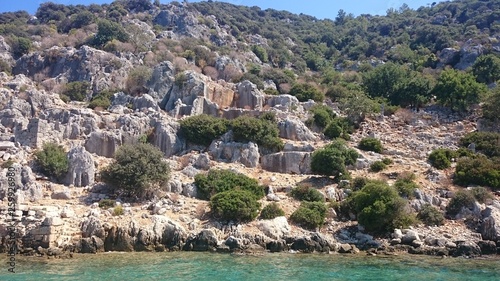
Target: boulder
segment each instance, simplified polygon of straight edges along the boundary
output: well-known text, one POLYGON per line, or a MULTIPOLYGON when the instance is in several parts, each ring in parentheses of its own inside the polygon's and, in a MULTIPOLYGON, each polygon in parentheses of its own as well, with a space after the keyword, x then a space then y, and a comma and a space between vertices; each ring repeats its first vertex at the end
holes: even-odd
POLYGON ((153 141, 154 145, 160 149, 164 153, 167 158, 179 153, 185 149, 186 143, 184 139, 179 136, 180 123, 170 120, 161 120, 156 122, 155 127, 153 141))
POLYGON ((72 199, 72 198, 71 194, 69 190, 63 190, 65 191, 61 191, 52 193, 51 198, 51 199, 62 200, 68 200, 72 199))
POLYGON ((291 111, 299 106, 300 104, 297 98, 291 95, 280 95, 276 96, 271 96, 267 101, 267 105, 271 107, 279 109, 287 112, 291 111))
POLYGON ((258 90, 256 85, 249 81, 246 80, 236 85, 237 90, 237 94, 234 102, 234 106, 238 108, 248 109, 253 110, 262 110, 264 99, 264 94, 259 90, 258 90))
POLYGON ((417 232, 412 230, 408 230, 403 236, 401 239, 403 244, 410 245, 415 241, 420 241, 420 240, 419 236, 417 232))
POLYGON ((183 246, 183 250, 188 251, 215 251, 216 248, 218 244, 218 241, 216 236, 214 232, 211 230, 205 229, 207 230, 202 230, 199 234, 189 237, 184 247, 183 246))
POLYGON ((172 88, 174 84, 175 79, 174 75, 175 71, 173 64, 169 61, 164 61, 154 67, 152 71, 152 75, 148 82, 147 86, 150 90, 149 93, 153 98, 156 102, 161 102, 165 96, 172 88))
POLYGON ((139 97, 133 98, 132 105, 132 106, 134 110, 139 110, 151 108, 155 111, 159 111, 161 109, 160 108, 157 101, 151 96, 147 94, 145 94, 139 97))
POLYGON ((239 162, 248 167, 252 168, 257 167, 260 156, 257 144, 252 142, 246 143, 231 142, 219 141, 213 141, 209 148, 209 153, 215 161, 224 161, 232 163, 239 162))
POLYGON ((194 162, 194 167, 198 169, 204 170, 208 170, 210 167, 210 157, 208 153, 201 153, 196 159, 195 164, 194 162))
POLYGON ((460 256, 471 257, 476 257, 481 255, 481 250, 479 246, 475 243, 471 241, 459 241, 461 242, 457 242, 457 247, 451 251, 450 251, 453 256, 456 257, 460 256))
POLYGON ((109 158, 113 157, 115 152, 119 146, 123 144, 121 135, 120 131, 116 132, 110 131, 97 131, 91 133, 89 137, 85 143, 85 148, 88 152, 97 154, 97 155, 109 158))
POLYGON ((105 237, 105 231, 101 223, 101 222, 97 217, 93 216, 89 216, 81 223, 80 228, 82 232, 82 237, 85 238, 93 236, 100 237, 98 238, 104 239, 105 237))
POLYGON ((483 221, 480 227, 481 234, 483 240, 500 241, 500 208, 496 207, 500 205, 500 203, 496 202, 494 205, 486 207, 486 209, 482 211, 482 215, 483 221))
POLYGON ((103 252, 104 250, 104 243, 102 239, 98 237, 94 236, 86 238, 84 238, 80 239, 80 253, 90 253, 95 254, 99 252, 103 252))
POLYGON ((262 231, 265 235, 271 238, 276 240, 281 239, 285 236, 289 234, 291 230, 291 228, 287 221, 286 217, 282 216, 284 217, 278 217, 274 219, 270 220, 263 220, 259 221, 258 226, 257 224, 258 229, 262 231))
POLYGON ((297 141, 312 141, 316 140, 315 135, 305 126, 303 122, 296 118, 289 117, 285 120, 278 122, 279 134, 281 138, 284 138, 297 141))
POLYGON ((261 163, 262 169, 273 172, 293 174, 311 174, 311 153, 307 152, 281 152, 262 156, 261 163))
POLYGON ((76 187, 81 187, 91 185, 94 183, 94 177, 96 172, 95 165, 92 155, 81 146, 79 146, 72 149, 68 152, 68 172, 65 180, 66 185, 73 185, 76 187))

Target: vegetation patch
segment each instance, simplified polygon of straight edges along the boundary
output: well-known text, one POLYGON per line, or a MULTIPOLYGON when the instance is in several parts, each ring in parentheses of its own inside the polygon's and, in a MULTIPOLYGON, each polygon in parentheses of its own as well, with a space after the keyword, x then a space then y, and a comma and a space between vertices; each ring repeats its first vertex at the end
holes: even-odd
POLYGON ((274 202, 272 202, 264 207, 261 212, 260 217, 262 219, 264 219, 268 220, 276 218, 276 217, 285 216, 285 212, 280 207, 278 203, 274 202))
POLYGON ((301 201, 316 202, 324 202, 325 199, 322 193, 315 189, 315 188, 303 185, 300 185, 291 190, 291 196, 297 200, 301 201))
POLYGON ((35 152, 36 162, 40 167, 43 173, 47 176, 56 178, 58 180, 62 180, 66 174, 69 167, 69 163, 66 152, 63 147, 54 143, 44 143, 42 150, 35 152))
POLYGON ((206 174, 199 174, 195 176, 195 183, 197 187, 199 199, 208 200, 215 194, 235 189, 239 189, 248 191, 254 197, 258 199, 262 198, 265 195, 264 188, 258 184, 257 180, 251 178, 239 173, 228 170, 211 170, 206 174))
POLYGON ((299 208, 290 216, 290 220, 295 223, 309 229, 314 229, 323 225, 326 217, 327 209, 326 205, 321 202, 302 202, 299 208))
POLYGON ((227 191, 221 192, 214 195, 210 200, 210 207, 215 217, 228 221, 247 222, 256 218, 259 212, 260 204, 257 200, 256 196, 250 191, 241 189, 233 189, 227 191))
POLYGON ((382 153, 383 149, 382 143, 378 139, 369 137, 361 140, 358 145, 358 148, 365 151, 372 151, 378 153, 382 153))

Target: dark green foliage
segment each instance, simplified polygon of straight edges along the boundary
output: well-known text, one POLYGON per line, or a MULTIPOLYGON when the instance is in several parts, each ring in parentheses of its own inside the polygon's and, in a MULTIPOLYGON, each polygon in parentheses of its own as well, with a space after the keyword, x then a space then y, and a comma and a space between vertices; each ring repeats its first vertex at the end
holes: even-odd
POLYGON ((500 58, 492 53, 488 55, 484 55, 479 57, 476 61, 472 67, 472 73, 475 75, 478 82, 489 84, 495 82, 500 79, 500 58))
POLYGON ((404 81, 408 76, 407 70, 401 66, 393 63, 388 63, 383 65, 379 66, 368 72, 363 75, 363 85, 367 94, 372 97, 380 97, 389 99, 394 96, 398 90, 398 85, 404 81))
POLYGON ((76 82, 71 82, 67 84, 61 94, 64 96, 68 97, 70 100, 75 101, 83 101, 85 100, 90 89, 90 83, 86 81, 74 81, 76 82))
POLYGON ((141 197, 153 188, 160 186, 168 182, 170 175, 170 169, 168 163, 163 161, 164 153, 157 148, 149 144, 140 143, 133 145, 123 145, 115 152, 114 161, 101 172, 101 176, 104 182, 108 184, 116 190, 122 189, 128 196, 137 196, 141 197))
POLYGON ((54 143, 44 143, 42 150, 36 152, 35 155, 37 164, 39 165, 43 173, 50 177, 54 177, 58 180, 62 180, 62 179, 66 174, 68 170, 69 164, 66 153, 63 147, 54 143))
POLYGON ((385 169, 386 168, 386 164, 385 164, 381 161, 374 161, 370 166, 370 171, 373 172, 379 172, 385 169))
POLYGON ((463 147, 468 147, 473 142, 476 146, 476 150, 484 154, 489 157, 495 157, 500 156, 500 133, 488 132, 473 132, 468 134, 461 138, 459 144, 463 147))
POLYGON ((500 158, 489 159, 483 156, 479 156, 474 158, 469 158, 465 157, 458 160, 455 172, 454 181, 457 184, 464 186, 473 185, 477 185, 488 186, 496 189, 500 189, 500 158))
POLYGON ((252 48, 252 52, 262 61, 260 62, 267 63, 268 61, 268 55, 266 49, 265 49, 261 46, 257 45, 253 45, 252 48))
POLYGON ((488 96, 482 106, 482 110, 483 118, 490 121, 495 122, 499 122, 500 120, 500 87, 497 87, 490 96, 488 96))
POLYGON ((280 207, 278 203, 274 202, 273 202, 269 204, 262 209, 260 216, 261 219, 266 219, 268 220, 273 219, 277 217, 283 216, 286 214, 285 213, 280 207))
POLYGON ((251 193, 253 197, 260 199, 265 195, 263 187, 258 184, 257 180, 248 177, 242 174, 234 172, 230 170, 211 170, 206 174, 199 174, 195 176, 195 183, 197 187, 199 199, 208 200, 213 196, 218 193, 236 189, 246 190, 251 193))
POLYGON ((456 192, 454 196, 450 201, 447 206, 446 209, 447 214, 453 217, 457 215, 464 207, 467 208, 473 208, 473 207, 475 203, 475 199, 471 191, 465 190, 461 190, 457 192, 456 192))
POLYGON ((455 152, 449 149, 445 149, 441 148, 442 149, 437 149, 432 151, 428 158, 428 160, 432 166, 436 168, 437 169, 445 169, 450 167, 451 163, 451 159, 455 157, 455 152))
POLYGON ((126 85, 126 92, 130 95, 138 95, 142 93, 147 93, 148 89, 145 87, 147 82, 151 79, 152 74, 152 70, 145 66, 138 66, 130 71, 127 78, 126 85))
POLYGON ((258 145, 268 149, 272 151, 278 151, 282 150, 284 145, 282 141, 279 137, 279 130, 276 123, 265 119, 258 118, 247 116, 241 116, 231 121, 231 128, 233 132, 233 136, 235 141, 243 142, 247 142, 249 141, 257 143, 258 145))
POLYGON ((114 94, 113 91, 104 91, 92 97, 88 107, 94 109, 97 107, 102 107, 100 108, 107 109, 110 105, 111 107, 111 98, 112 100, 114 94))
POLYGON ((358 145, 358 148, 365 151, 372 151, 378 153, 382 153, 383 149, 383 147, 379 139, 368 137, 361 140, 358 145))
POLYGON ((401 198, 395 189, 384 183, 378 182, 369 182, 360 190, 355 192, 348 198, 346 203, 357 216, 359 223, 363 225, 367 231, 379 233, 387 231, 391 231, 395 228, 403 228, 407 227, 415 222, 415 217, 406 210, 407 201, 401 198))
POLYGON ((351 188, 355 191, 359 190, 365 186, 369 181, 369 179, 365 177, 357 177, 353 179, 351 183, 351 188))
POLYGON ((30 52, 32 48, 32 41, 28 38, 20 37, 16 37, 11 41, 13 41, 12 46, 12 51, 14 55, 14 56, 19 57, 30 52))
POLYGON ((393 160, 389 158, 383 158, 382 161, 385 165, 389 165, 393 164, 393 160))
POLYGON ((291 190, 291 196, 300 201, 317 202, 324 202, 325 198, 324 198, 323 194, 314 188, 303 185, 300 185, 291 190))
POLYGON ((331 122, 325 129, 323 133, 327 138, 332 139, 338 138, 342 136, 344 132, 343 133, 343 128, 339 125, 337 123, 331 122))
POLYGON ((394 186, 398 192, 400 196, 404 198, 413 199, 415 190, 419 188, 418 183, 417 185, 414 181, 416 177, 413 173, 406 173, 401 175, 400 175, 394 184, 394 186))
POLYGON ((232 189, 234 190, 225 191, 214 195, 210 200, 210 207, 214 215, 218 218, 229 221, 246 222, 251 221, 257 217, 259 209, 261 205, 250 191, 238 189, 232 189))
POLYGON ((115 207, 116 201, 111 199, 101 199, 98 203, 100 208, 106 209, 115 207))
POLYGON ((445 220, 444 215, 436 208, 430 204, 425 204, 418 213, 417 218, 425 224, 425 225, 430 226, 440 226, 444 224, 445 220))
POLYGON ((319 104, 321 105, 316 105, 311 108, 310 111, 313 115, 313 120, 316 125, 321 128, 324 128, 335 119, 336 115, 330 107, 325 105, 319 104))
POLYGON ((317 150, 312 154, 311 159, 311 168, 314 173, 316 173, 327 176, 335 176, 337 181, 343 176, 347 176, 348 172, 345 165, 351 165, 355 164, 356 160, 359 156, 356 151, 352 149, 348 149, 344 142, 340 140, 335 140, 323 148, 317 150))
POLYGON ((301 226, 309 229, 313 229, 322 226, 326 217, 327 209, 326 205, 321 202, 302 202, 299 208, 290 216, 290 220, 297 224, 301 225, 301 226))
POLYGON ((189 142, 206 146, 210 145, 212 141, 218 138, 222 135, 228 131, 228 121, 224 119, 215 117, 208 115, 203 114, 200 115, 189 117, 180 121, 180 128, 182 133, 186 138, 189 142))
POLYGON ((295 96, 299 101, 304 102, 305 102, 311 99, 315 101, 316 102, 321 102, 325 99, 325 95, 312 85, 308 84, 295 84, 291 89, 289 94, 295 96))
POLYGON ((126 32, 122 26, 118 23, 103 19, 98 22, 98 30, 93 39, 92 43, 94 46, 102 48, 106 43, 114 39, 118 40, 122 42, 126 42, 128 40, 128 36, 126 32))
POLYGON ((436 96, 438 101, 445 106, 449 107, 455 111, 467 111, 471 105, 479 103, 480 98, 487 90, 486 86, 477 82, 476 81, 474 76, 468 73, 450 69, 443 71, 439 77, 436 84, 431 93, 436 96))

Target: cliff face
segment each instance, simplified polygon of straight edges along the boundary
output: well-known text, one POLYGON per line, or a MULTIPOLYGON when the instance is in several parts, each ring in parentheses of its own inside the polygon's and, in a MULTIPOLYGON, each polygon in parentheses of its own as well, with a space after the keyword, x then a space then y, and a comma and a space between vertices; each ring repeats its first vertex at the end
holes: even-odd
MULTIPOLYGON (((100 47, 94 40, 105 31, 93 21, 70 32, 52 30, 47 37, 30 35, 33 45, 25 54, 14 53, 15 43, 10 35, 0 36, 0 58, 10 70, 0 73, 0 161, 3 165, 0 177, 0 237, 6 237, 11 223, 15 223, 23 253, 57 255, 63 251, 89 253, 108 251, 153 251, 178 250, 258 253, 265 250, 273 252, 286 251, 355 253, 361 249, 378 249, 388 253, 401 250, 426 254, 475 256, 481 253, 494 254, 500 241, 500 205, 497 195, 488 205, 476 203, 473 208, 461 210, 461 216, 476 222, 473 227, 462 220, 449 220, 441 227, 416 226, 412 229, 398 229, 381 239, 365 234, 356 221, 344 221, 332 206, 323 227, 312 232, 286 220, 299 206, 300 202, 287 195, 298 184, 311 185, 333 202, 340 202, 353 192, 346 181, 338 183, 311 174, 311 154, 330 142, 312 120, 310 109, 322 102, 302 101, 288 94, 293 83, 310 81, 326 93, 327 74, 313 70, 317 61, 310 57, 307 62, 299 60, 300 39, 289 34, 279 47, 272 38, 275 33, 256 34, 260 26, 237 27, 225 14, 209 14, 210 9, 188 4, 170 4, 142 12, 131 11, 120 16, 119 21, 129 39, 121 41, 114 35, 100 47), (242 224, 219 222, 210 216, 208 202, 196 199, 195 175, 216 168, 232 169, 254 178, 269 188, 262 205, 276 202, 285 210, 285 217, 242 224), (171 180, 155 198, 134 204, 126 202, 126 198, 115 198, 100 180, 99 172, 110 163, 115 152, 121 145, 135 143, 146 136, 149 142, 161 150, 172 168, 171 180), (279 137, 285 142, 283 152, 271 153, 254 142, 237 142, 229 132, 205 147, 190 144, 181 132, 179 122, 182 118, 203 114, 230 119, 245 115, 260 116, 270 112, 275 113, 279 137), (46 177, 35 163, 35 152, 48 142, 62 144, 68 152, 69 169, 61 185, 46 177), (15 170, 14 181, 19 190, 9 196, 9 166, 15 170), (89 107, 100 96, 110 97, 107 104, 89 107), (113 206, 99 207, 98 201, 111 198, 116 200, 113 206), (10 197, 16 201, 16 211, 11 215, 7 208, 10 197), (65 100, 80 90, 77 86, 83 86, 82 99, 65 100), (120 205, 124 214, 116 214, 114 210, 120 205), (53 44, 48 43, 51 33, 53 44)), ((416 174, 419 188, 407 206, 415 213, 428 203, 443 211, 456 187, 450 183, 450 171, 435 170, 426 162, 428 154, 437 147, 457 148, 460 136, 477 129, 476 115, 464 117, 431 105, 418 112, 402 109, 392 116, 370 115, 349 138, 348 145, 354 148, 363 137, 379 138, 385 148, 384 154, 361 151, 356 163, 348 167, 353 178, 359 176, 392 181, 397 175, 409 171, 416 174), (377 174, 368 172, 370 165, 387 157, 394 161, 387 171, 377 174)), ((456 49, 449 47, 440 49, 438 59, 442 66, 453 64, 459 69, 468 68, 485 50, 481 44, 473 40, 456 49)), ((350 71, 339 75, 353 87, 359 89, 360 74, 350 71)), ((338 102, 326 102, 325 106, 340 116, 347 116, 349 108, 342 107, 338 102)), ((295 17, 275 15, 286 26, 300 23, 295 17)), ((50 28, 40 19, 25 23, 31 28, 50 28)), ((338 69, 353 70, 363 62, 342 64, 338 69)), ((93 11, 94 16, 109 15, 114 8, 108 7, 106 12, 93 11)), ((0 251, 7 251, 5 238, 0 245, 0 251)), ((333 48, 333 40, 320 48, 333 48)), ((67 20, 74 20, 77 16, 70 14, 67 20)), ((269 13, 260 10, 255 16, 269 13)))

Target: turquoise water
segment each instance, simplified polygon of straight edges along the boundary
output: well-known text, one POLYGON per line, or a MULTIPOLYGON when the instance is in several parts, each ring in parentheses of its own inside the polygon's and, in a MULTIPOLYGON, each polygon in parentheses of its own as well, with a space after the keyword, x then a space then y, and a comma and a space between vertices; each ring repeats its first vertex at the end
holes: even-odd
POLYGON ((387 257, 379 256, 375 257, 342 255, 268 254, 260 257, 227 255, 204 253, 185 253, 113 253, 94 255, 78 255, 72 259, 21 258, 17 257, 15 274, 9 273, 3 256, 0 260, 3 268, 0 272, 0 280, 77 280, 81 281, 92 280, 234 280, 366 280, 475 280, 481 281, 500 280, 500 259, 476 260, 457 258, 439 258, 415 256, 387 257))

